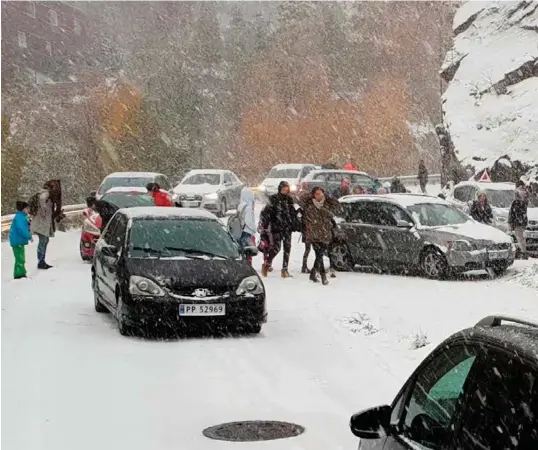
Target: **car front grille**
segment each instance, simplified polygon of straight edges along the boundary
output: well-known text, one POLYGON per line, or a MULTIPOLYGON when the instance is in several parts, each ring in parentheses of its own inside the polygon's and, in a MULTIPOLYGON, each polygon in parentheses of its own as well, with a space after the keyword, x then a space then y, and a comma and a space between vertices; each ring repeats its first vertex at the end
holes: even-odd
POLYGON ((187 195, 183 195, 179 198, 182 200, 193 201, 201 201, 203 197, 201 195, 185 194, 187 195))
POLYGON ((528 223, 527 229, 532 230, 538 230, 538 221, 534 220, 529 220, 528 223))
POLYGON ((508 250, 511 248, 511 244, 509 243, 501 243, 499 244, 489 244, 487 247, 488 250, 494 250, 492 251, 499 250, 508 250))
POLYGON ((184 297, 189 297, 195 299, 201 299, 209 297, 222 296, 229 294, 230 290, 226 287, 214 287, 210 288, 198 287, 187 287, 183 286, 173 285, 171 289, 172 293, 184 297))

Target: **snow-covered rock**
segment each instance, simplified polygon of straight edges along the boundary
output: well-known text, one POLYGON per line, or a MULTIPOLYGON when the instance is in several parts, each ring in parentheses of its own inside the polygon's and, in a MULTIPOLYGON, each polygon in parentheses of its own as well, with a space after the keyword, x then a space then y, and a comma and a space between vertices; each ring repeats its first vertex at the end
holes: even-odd
POLYGON ((453 28, 455 36, 453 48, 446 56, 441 72, 443 77, 449 84, 443 98, 443 109, 445 125, 452 139, 457 157, 464 166, 471 165, 477 173, 485 168, 502 171, 502 176, 506 176, 506 167, 512 167, 512 176, 536 177, 538 164, 538 71, 538 1, 469 1, 461 6, 454 17, 453 28))

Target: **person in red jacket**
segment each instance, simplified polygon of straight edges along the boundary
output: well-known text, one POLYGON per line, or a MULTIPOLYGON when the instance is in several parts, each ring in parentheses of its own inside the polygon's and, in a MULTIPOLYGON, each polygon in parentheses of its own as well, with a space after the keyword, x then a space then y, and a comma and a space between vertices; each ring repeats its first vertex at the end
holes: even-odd
POLYGON ((172 197, 165 191, 160 189, 159 184, 155 183, 149 183, 146 187, 148 191, 148 194, 152 196, 154 200, 155 206, 160 206, 169 207, 173 206, 172 197))
POLYGON ((344 169, 345 170, 352 170, 357 171, 358 169, 358 168, 355 163, 354 158, 350 158, 348 162, 348 163, 345 164, 344 169))

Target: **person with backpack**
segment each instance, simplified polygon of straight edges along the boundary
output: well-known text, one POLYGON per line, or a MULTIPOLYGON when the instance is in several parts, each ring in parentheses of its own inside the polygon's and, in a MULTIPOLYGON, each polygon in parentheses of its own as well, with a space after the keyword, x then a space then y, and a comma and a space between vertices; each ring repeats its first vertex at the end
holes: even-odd
POLYGON ((32 240, 32 236, 30 230, 28 215, 29 211, 29 206, 27 202, 17 201, 16 206, 17 211, 13 219, 10 227, 9 236, 10 245, 13 252, 15 261, 14 268, 14 279, 26 278, 27 274, 25 264, 25 247, 32 240))
POLYGON ((31 198, 29 204, 29 210, 31 217, 30 232, 38 236, 37 256, 38 262, 38 269, 45 270, 52 268, 46 261, 46 252, 50 238, 54 237, 55 229, 55 220, 59 221, 63 216, 61 209, 61 188, 59 180, 50 180, 44 184, 42 190, 31 198))
MULTIPOLYGON (((229 218, 228 223, 228 230, 230 233, 239 244, 242 249, 248 246, 255 245, 256 224, 254 207, 255 205, 255 197, 253 191, 247 187, 245 187, 241 190, 240 197, 240 202, 236 213, 229 218)), ((248 262, 252 263, 251 257, 248 262)))

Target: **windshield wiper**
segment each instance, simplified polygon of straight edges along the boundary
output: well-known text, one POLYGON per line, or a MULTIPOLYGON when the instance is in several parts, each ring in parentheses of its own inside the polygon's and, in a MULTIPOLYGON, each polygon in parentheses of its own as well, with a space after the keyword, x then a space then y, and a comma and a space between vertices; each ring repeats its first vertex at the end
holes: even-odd
POLYGON ((129 248, 132 250, 142 251, 146 253, 150 253, 155 254, 160 257, 162 256, 162 252, 163 251, 148 247, 137 246, 133 246, 129 248))
POLYGON ((230 259, 230 256, 222 255, 211 252, 204 251, 200 250, 184 248, 168 246, 167 246, 163 248, 169 251, 173 251, 182 252, 189 255, 193 257, 198 256, 207 256, 217 258, 230 259))

